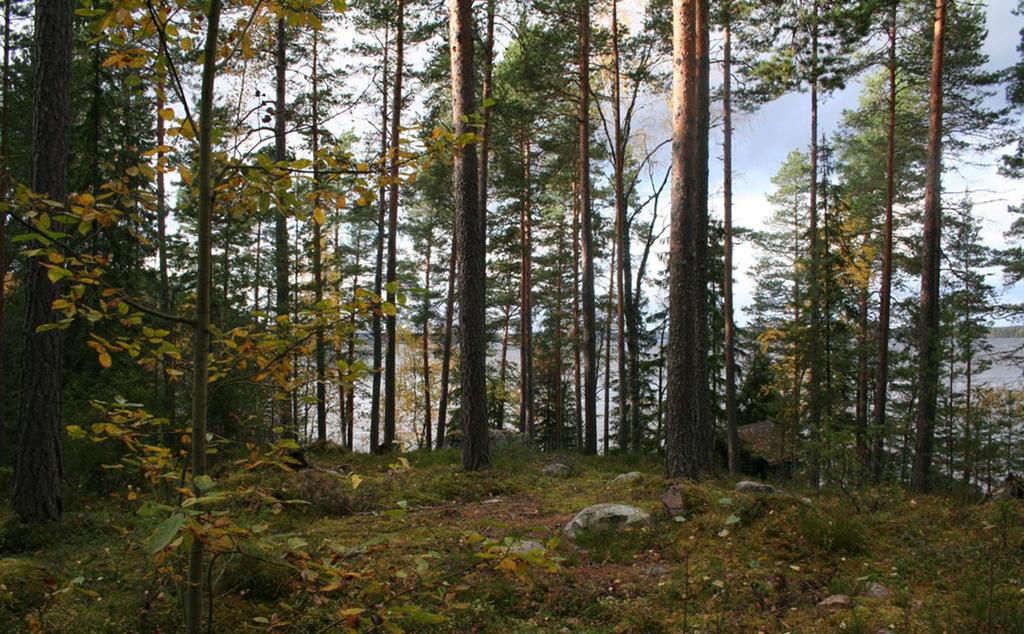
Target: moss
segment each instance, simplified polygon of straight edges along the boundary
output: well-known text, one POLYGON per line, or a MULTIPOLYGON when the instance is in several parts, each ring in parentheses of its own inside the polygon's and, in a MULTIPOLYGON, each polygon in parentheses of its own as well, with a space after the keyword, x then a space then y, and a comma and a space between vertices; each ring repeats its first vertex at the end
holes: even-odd
POLYGON ((214 578, 215 592, 219 594, 234 594, 257 600, 269 600, 279 598, 287 592, 291 580, 294 576, 294 571, 282 561, 278 560, 274 554, 250 546, 238 552, 220 556, 221 561, 215 570, 214 578))
POLYGON ((13 630, 16 623, 22 623, 29 612, 43 605, 50 590, 46 580, 50 575, 40 562, 28 559, 12 558, 0 559, 0 625, 13 630))

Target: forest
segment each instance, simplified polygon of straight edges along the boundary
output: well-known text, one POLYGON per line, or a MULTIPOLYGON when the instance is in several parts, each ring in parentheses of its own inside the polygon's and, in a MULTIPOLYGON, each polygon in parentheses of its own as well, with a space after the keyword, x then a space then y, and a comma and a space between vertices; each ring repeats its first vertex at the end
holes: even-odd
POLYGON ((0 131, 0 632, 525 632, 1024 632, 1024 1, 994 0, 4 0, 0 131))

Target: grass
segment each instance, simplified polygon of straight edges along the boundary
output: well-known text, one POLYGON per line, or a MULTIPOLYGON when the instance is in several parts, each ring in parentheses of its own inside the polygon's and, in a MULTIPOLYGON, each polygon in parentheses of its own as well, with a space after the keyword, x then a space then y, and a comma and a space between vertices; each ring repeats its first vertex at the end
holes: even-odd
MULTIPOLYGON (((656 457, 552 455, 514 449, 497 453, 493 470, 475 474, 460 473, 458 452, 411 453, 403 457, 354 455, 330 446, 309 452, 316 469, 290 473, 267 471, 223 478, 220 486, 250 490, 227 509, 238 523, 261 526, 257 540, 212 563, 214 632, 267 631, 264 619, 285 618, 291 623, 278 631, 306 632, 372 629, 369 617, 342 617, 342 609, 386 603, 392 624, 413 632, 796 632, 958 631, 1024 632, 1024 514, 1019 503, 968 505, 939 497, 915 497, 893 490, 864 491, 858 503, 822 492, 806 500, 797 488, 766 497, 735 493, 728 482, 682 483, 686 521, 673 521, 662 512, 659 497, 669 484, 656 457), (561 528, 580 508, 600 502, 632 503, 656 517, 652 528, 587 531, 574 542, 562 537, 561 528), (347 572, 337 588, 314 597, 294 566, 299 554, 347 572), (834 592, 853 596, 855 608, 823 615, 816 603, 834 592), (510 543, 531 538, 548 546, 541 556, 508 557, 510 543), (557 460, 573 467, 566 478, 542 475, 542 467, 557 460), (893 594, 881 600, 861 593, 868 581, 883 583, 893 594), (644 473, 636 482, 611 484, 615 475, 631 471, 644 473), (302 498, 310 504, 272 505, 259 492, 284 500, 302 498), (363 480, 353 489, 352 472, 363 480)), ((141 545, 159 520, 136 514, 140 500, 127 500, 122 486, 111 480, 107 491, 76 492, 71 511, 59 526, 30 529, 9 525, 0 553, 0 630, 110 632, 179 631, 180 611, 174 559, 158 562, 141 545)))

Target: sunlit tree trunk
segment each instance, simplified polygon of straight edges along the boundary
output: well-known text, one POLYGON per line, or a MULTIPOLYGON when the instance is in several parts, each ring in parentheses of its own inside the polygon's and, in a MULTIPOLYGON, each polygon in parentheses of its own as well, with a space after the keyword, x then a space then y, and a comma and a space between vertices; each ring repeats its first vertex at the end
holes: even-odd
POLYGON ((727 0, 722 8, 723 58, 723 82, 722 86, 723 118, 723 265, 724 356, 725 374, 725 406, 727 434, 728 470, 733 476, 739 472, 739 444, 736 405, 735 348, 735 329, 733 309, 733 260, 732 211, 733 202, 732 181, 732 123, 731 78, 732 69, 731 48, 731 3, 727 0))
POLYGON ((697 478, 710 464, 713 423, 709 417, 707 358, 708 333, 707 312, 707 122, 708 94, 707 5, 705 0, 673 0, 673 162, 669 260, 669 333, 666 357, 667 365, 666 470, 669 477, 697 478))

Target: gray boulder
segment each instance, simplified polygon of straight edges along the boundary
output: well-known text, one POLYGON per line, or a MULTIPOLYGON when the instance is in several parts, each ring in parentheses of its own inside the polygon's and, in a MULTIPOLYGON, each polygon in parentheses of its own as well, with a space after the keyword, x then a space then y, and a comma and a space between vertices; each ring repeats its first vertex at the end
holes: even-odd
POLYGON ((679 485, 673 485, 664 492, 661 497, 661 501, 668 515, 673 518, 683 516, 686 510, 682 489, 679 485))
POLYGON ((734 489, 739 492, 759 494, 770 494, 776 492, 775 488, 770 485, 760 482, 743 480, 737 483, 734 489))
POLYGON ((893 592, 883 585, 877 582, 869 582, 865 587, 863 593, 866 596, 874 598, 884 599, 890 597, 893 592))
POLYGON ((590 506, 580 511, 563 529, 567 536, 574 538, 583 530, 600 526, 627 527, 631 528, 651 525, 651 518, 649 514, 634 506, 623 504, 612 504, 604 503, 590 506))
POLYGON ((546 475, 560 477, 569 475, 571 469, 567 464, 555 462, 547 465, 542 469, 542 473, 546 475))

